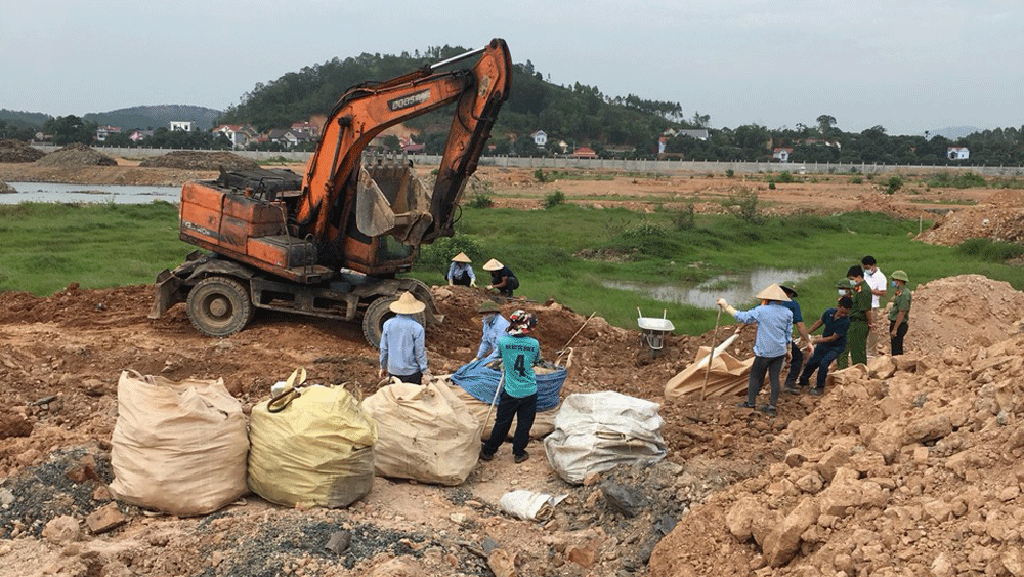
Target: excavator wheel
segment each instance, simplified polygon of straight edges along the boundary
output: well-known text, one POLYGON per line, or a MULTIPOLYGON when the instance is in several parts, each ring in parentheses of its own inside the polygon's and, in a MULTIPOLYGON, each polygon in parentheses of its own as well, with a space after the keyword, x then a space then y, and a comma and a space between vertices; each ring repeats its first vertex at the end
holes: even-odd
POLYGON ((232 278, 221 276, 211 276, 200 281, 190 291, 187 298, 187 314, 193 325, 200 331, 210 336, 221 337, 233 334, 243 329, 253 317, 255 310, 251 302, 249 292, 242 283, 232 278))
MULTIPOLYGON (((391 303, 396 301, 399 298, 395 296, 381 296, 370 303, 364 314, 362 324, 364 335, 368 342, 375 347, 379 349, 384 322, 396 315, 389 308, 391 303)), ((413 316, 422 326, 426 327, 426 319, 425 314, 421 312, 413 316)))

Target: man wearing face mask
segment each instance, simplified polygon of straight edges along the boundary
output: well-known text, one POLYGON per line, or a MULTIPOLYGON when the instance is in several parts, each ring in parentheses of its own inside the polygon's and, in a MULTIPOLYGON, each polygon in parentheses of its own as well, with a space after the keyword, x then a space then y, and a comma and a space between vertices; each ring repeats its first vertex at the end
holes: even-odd
POLYGON ((852 364, 867 364, 867 336, 873 325, 871 305, 871 290, 869 285, 865 282, 863 269, 858 265, 853 265, 848 271, 847 277, 853 287, 852 304, 849 315, 850 321, 850 327, 848 333, 848 346, 852 364))
POLYGON ((497 346, 498 338, 506 333, 510 323, 501 315, 499 306, 492 300, 484 300, 478 308, 478 313, 482 315, 482 335, 477 354, 473 362, 482 359, 496 359, 499 354, 497 346))
MULTIPOLYGON (((887 278, 878 267, 876 259, 872 255, 868 255, 861 258, 862 267, 864 274, 864 281, 869 285, 872 298, 872 313, 875 318, 879 318, 880 298, 886 296, 887 286, 887 278)), ((884 330, 881 323, 868 333, 866 350, 873 355, 877 352, 877 347, 880 340, 880 332, 884 330)))

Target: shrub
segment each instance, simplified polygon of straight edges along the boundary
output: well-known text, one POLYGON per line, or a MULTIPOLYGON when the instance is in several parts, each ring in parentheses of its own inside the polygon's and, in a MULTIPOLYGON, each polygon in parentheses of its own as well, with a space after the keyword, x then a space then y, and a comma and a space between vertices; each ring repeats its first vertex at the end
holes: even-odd
MULTIPOLYGON (((758 209, 759 196, 752 189, 744 187, 730 191, 728 199, 720 202, 729 213, 746 222, 751 223, 756 223, 760 221, 760 217, 758 209)), ((769 182, 769 188, 774 190, 774 182, 769 182)))
POLYGON ((1018 258, 1024 255, 1024 246, 1018 244, 993 241, 986 238, 970 239, 958 245, 954 248, 954 252, 991 262, 1001 263, 1011 259, 1018 258))
POLYGON ((726 172, 726 176, 729 178, 733 178, 735 174, 734 170, 732 169, 727 169, 726 172))
POLYGON ((857 176, 850 178, 850 183, 855 184, 861 184, 863 181, 862 177, 858 176, 857 176))
POLYGON ((791 183, 796 181, 793 175, 790 171, 782 171, 778 176, 777 181, 784 183, 791 183))
POLYGON ((769 181, 769 186, 767 187, 771 190, 775 190, 776 189, 776 185, 774 181, 769 181))
POLYGON ((554 181, 554 176, 546 173, 540 167, 535 171, 534 175, 537 181, 542 183, 554 181))
POLYGON ((689 230, 693 228, 695 223, 695 208, 693 202, 687 204, 686 208, 672 213, 671 218, 676 230, 689 230))
POLYGON ((544 208, 549 209, 559 205, 564 204, 565 200, 564 194, 560 190, 556 190, 555 192, 545 197, 544 208))
POLYGON ((889 177, 889 178, 886 182, 886 193, 892 195, 898 190, 903 187, 904 182, 902 178, 897 174, 889 177))
POLYGON ((469 207, 482 209, 485 208, 489 208, 494 206, 494 202, 492 197, 485 193, 476 193, 467 204, 469 207))

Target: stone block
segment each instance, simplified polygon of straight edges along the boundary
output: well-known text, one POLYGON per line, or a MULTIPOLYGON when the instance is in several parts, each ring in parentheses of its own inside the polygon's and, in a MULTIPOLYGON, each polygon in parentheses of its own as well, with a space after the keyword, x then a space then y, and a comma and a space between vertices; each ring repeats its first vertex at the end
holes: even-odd
POLYGON ((89 514, 86 519, 86 524, 93 534, 100 534, 114 529, 124 524, 127 520, 123 513, 119 510, 116 503, 108 503, 89 514))
POLYGON ((772 531, 767 536, 762 547, 762 551, 765 559, 771 567, 779 567, 789 562, 799 550, 801 541, 801 536, 806 530, 817 522, 818 512, 818 505, 814 497, 805 497, 791 512, 785 516, 780 524, 772 531))

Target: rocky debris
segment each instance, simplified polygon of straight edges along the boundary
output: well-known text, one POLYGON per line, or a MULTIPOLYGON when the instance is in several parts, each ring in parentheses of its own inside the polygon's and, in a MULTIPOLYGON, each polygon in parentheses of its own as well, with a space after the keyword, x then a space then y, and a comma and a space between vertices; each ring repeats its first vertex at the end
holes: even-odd
POLYGON ((0 141, 0 162, 7 163, 29 163, 34 162, 47 154, 31 146, 27 143, 19 140, 11 139, 4 139, 0 141))
POLYGON ((1019 243, 1024 241, 1024 191, 1016 190, 1003 190, 993 194, 982 203, 950 211, 929 229, 915 238, 930 244, 953 246, 974 238, 985 238, 1001 242, 1019 243))
POLYGON ((119 527, 127 522, 127 517, 121 512, 116 503, 108 503, 95 510, 86 517, 86 525, 93 534, 98 534, 107 532, 119 527))
POLYGON ((232 153, 225 152, 176 151, 161 156, 146 158, 139 163, 139 167, 154 167, 196 170, 218 170, 222 168, 229 171, 250 170, 259 168, 259 164, 255 161, 232 153))
POLYGON ((117 166, 116 160, 80 143, 73 143, 42 157, 35 161, 37 165, 66 167, 77 166, 117 166))
POLYGON ((820 575, 941 575, 970 574, 1015 575, 1021 566, 1024 470, 1019 467, 1024 447, 1024 337, 1020 333, 993 344, 973 346, 957 354, 947 352, 875 363, 876 371, 845 370, 814 412, 790 423, 783 434, 792 447, 782 461, 771 464, 763 474, 741 482, 711 497, 681 520, 677 529, 660 543, 651 558, 650 575, 710 574, 729 575, 768 574, 769 568, 786 568, 783 574, 820 575), (896 367, 887 378, 878 378, 877 367, 885 374, 892 364, 896 367), (704 539, 691 540, 698 531, 704 539))
POLYGON ((16 189, 5 182, 0 181, 0 194, 13 194, 18 193, 16 189))

